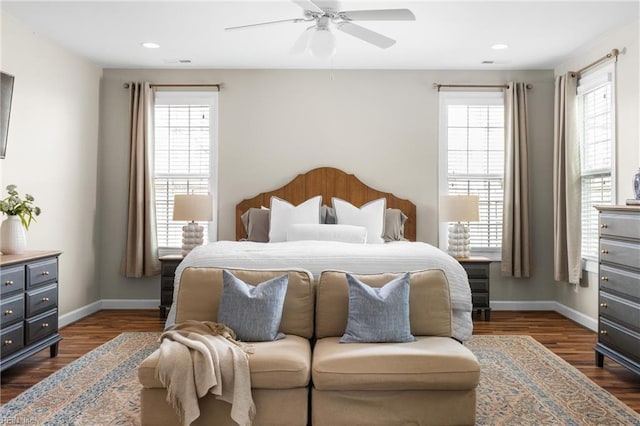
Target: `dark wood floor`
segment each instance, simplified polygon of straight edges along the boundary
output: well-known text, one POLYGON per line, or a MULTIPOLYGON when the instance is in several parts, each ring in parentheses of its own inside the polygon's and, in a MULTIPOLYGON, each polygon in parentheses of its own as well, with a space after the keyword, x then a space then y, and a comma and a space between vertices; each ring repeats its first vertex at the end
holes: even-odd
MULTIPOLYGON (((489 322, 474 320, 474 334, 507 334, 530 335, 585 374, 585 375, 636 411, 640 414, 640 377, 606 358, 603 369, 595 367, 593 347, 596 341, 596 334, 553 312, 507 312, 493 311, 489 322)), ((64 339, 60 344, 58 357, 50 359, 48 349, 1 373, 0 402, 3 404, 60 368, 125 331, 161 331, 164 323, 160 318, 157 311, 141 311, 114 310, 99 312, 64 328, 60 333, 64 339)))

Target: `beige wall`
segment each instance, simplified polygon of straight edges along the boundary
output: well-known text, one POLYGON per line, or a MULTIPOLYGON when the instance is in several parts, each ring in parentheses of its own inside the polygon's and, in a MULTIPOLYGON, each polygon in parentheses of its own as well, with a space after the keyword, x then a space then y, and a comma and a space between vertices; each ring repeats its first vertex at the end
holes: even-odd
POLYGON ((128 121, 127 90, 123 89, 123 83, 131 80, 148 80, 154 82, 223 82, 220 94, 219 139, 218 235, 220 239, 234 239, 234 207, 240 200, 282 185, 300 173, 318 166, 333 166, 355 174, 369 185, 412 200, 418 208, 418 239, 437 245, 438 143, 438 93, 431 87, 434 82, 463 83, 502 83, 509 80, 528 81, 535 87, 529 92, 529 114, 531 129, 532 193, 535 276, 529 280, 504 280, 495 272, 492 278, 492 300, 553 300, 556 291, 552 280, 550 248, 552 240, 551 197, 553 75, 551 71, 490 72, 486 71, 349 71, 287 70, 126 70, 109 69, 104 71, 101 98, 101 137, 99 159, 100 264, 99 271, 103 299, 159 298, 159 279, 133 280, 122 278, 118 272, 123 249, 125 231, 128 151, 127 131, 128 121))
POLYGON ((99 84, 102 70, 88 61, 72 54, 36 34, 6 14, 0 16, 1 24, 0 69, 15 76, 15 81, 6 159, 0 161, 2 198, 7 184, 16 184, 21 194, 27 192, 33 195, 43 212, 27 233, 28 249, 50 249, 63 251, 60 263, 60 313, 64 314, 98 300, 100 296, 95 267, 97 258, 96 221, 96 177, 99 117, 99 84))
MULTIPOLYGON (((616 188, 617 202, 623 205, 626 198, 633 198, 631 179, 640 165, 640 20, 632 24, 599 38, 597 41, 581 49, 554 70, 556 75, 581 68, 601 57, 614 48, 625 52, 618 57, 616 68, 616 135, 617 139, 616 154, 616 188)), ((563 304, 586 314, 595 319, 598 313, 597 294, 598 276, 594 273, 583 273, 584 281, 578 286, 562 283, 558 285, 557 300, 563 304)))

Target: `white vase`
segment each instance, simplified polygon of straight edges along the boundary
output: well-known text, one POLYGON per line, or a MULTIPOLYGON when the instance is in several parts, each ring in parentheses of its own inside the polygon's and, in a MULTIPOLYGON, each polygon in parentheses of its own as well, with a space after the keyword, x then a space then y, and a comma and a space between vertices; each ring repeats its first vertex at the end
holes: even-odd
POLYGON ((15 215, 9 215, 2 223, 0 227, 0 249, 3 254, 22 254, 26 249, 26 233, 23 225, 19 217, 15 215))

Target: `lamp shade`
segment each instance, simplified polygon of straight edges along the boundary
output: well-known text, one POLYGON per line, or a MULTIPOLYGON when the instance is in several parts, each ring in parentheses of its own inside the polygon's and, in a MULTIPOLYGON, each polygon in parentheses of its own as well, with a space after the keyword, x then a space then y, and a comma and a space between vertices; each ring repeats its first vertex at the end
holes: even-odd
POLYGON ((479 209, 478 207, 479 197, 474 195, 465 196, 461 195, 447 195, 440 197, 440 204, 439 208, 440 216, 440 221, 445 222, 462 222, 479 221, 479 209))
POLYGON ((212 214, 212 196, 208 194, 176 194, 174 198, 173 220, 180 221, 210 221, 213 219, 212 214))
POLYGON ((313 35, 310 44, 309 48, 312 54, 317 57, 323 58, 327 58, 333 55, 336 49, 335 44, 335 37, 331 31, 327 28, 318 28, 313 35))

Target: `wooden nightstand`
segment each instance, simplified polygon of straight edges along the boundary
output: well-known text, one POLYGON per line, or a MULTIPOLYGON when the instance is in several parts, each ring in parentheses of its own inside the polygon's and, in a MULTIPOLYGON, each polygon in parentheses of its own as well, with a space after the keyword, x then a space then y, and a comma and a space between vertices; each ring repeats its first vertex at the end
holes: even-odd
POLYGON ((490 321, 490 268, 491 260, 483 257, 470 257, 468 258, 456 258, 464 268, 468 275, 472 296, 473 309, 479 313, 481 319, 483 312, 485 321, 490 321))
POLYGON ((161 273, 160 306, 159 305, 160 313, 160 317, 164 320, 167 316, 168 310, 171 307, 173 299, 175 271, 178 265, 183 259, 183 255, 167 255, 159 257, 161 264, 161 273))

